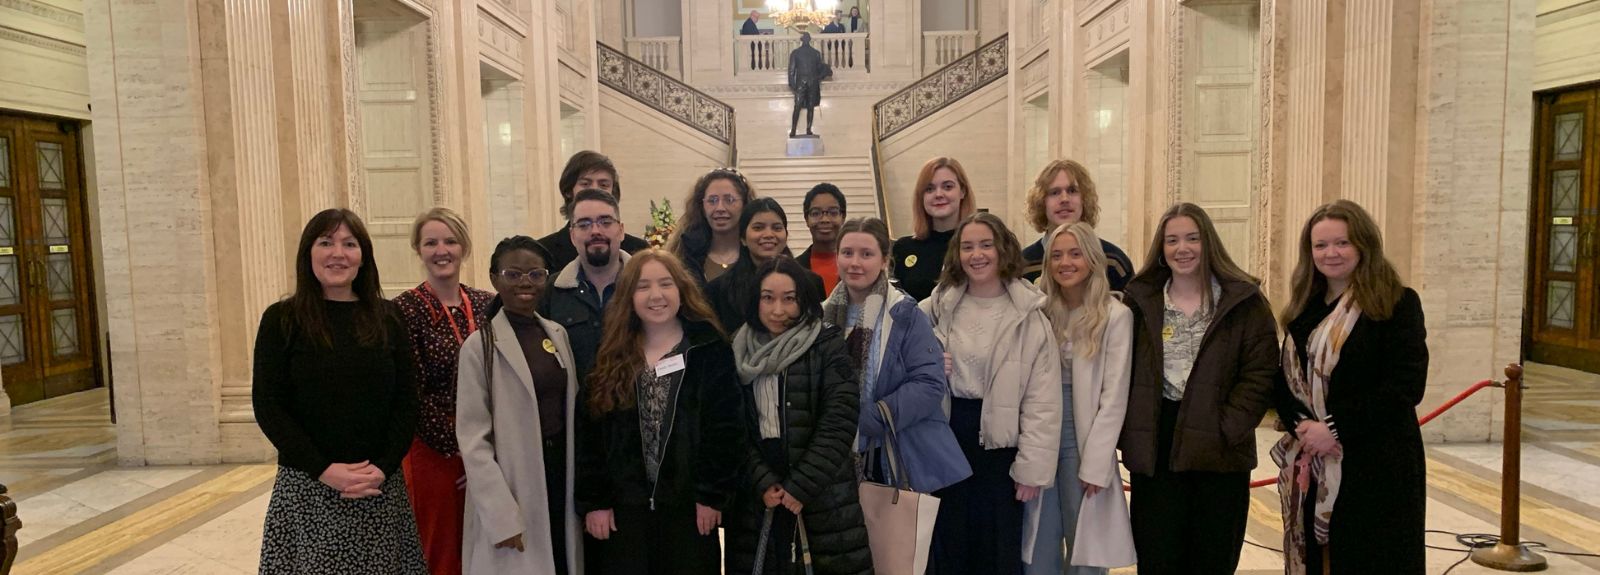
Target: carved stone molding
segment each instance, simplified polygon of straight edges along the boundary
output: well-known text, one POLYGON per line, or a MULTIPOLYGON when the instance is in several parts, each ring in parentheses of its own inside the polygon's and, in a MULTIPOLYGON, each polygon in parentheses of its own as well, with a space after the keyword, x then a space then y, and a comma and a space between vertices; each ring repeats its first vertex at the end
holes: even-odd
POLYGON ((1002 35, 994 40, 933 73, 920 79, 874 105, 874 117, 877 137, 880 141, 931 115, 1007 74, 1008 35, 1002 35))
POLYGON ((522 62, 521 47, 524 37, 510 26, 488 11, 480 9, 477 14, 477 32, 481 50, 496 59, 504 59, 506 64, 519 68, 522 62))
POLYGON ((346 177, 348 208, 357 213, 364 213, 366 195, 362 151, 358 77, 359 71, 356 56, 353 0, 339 0, 338 9, 340 48, 340 75, 342 79, 346 162, 346 177))
POLYGON ((80 31, 84 30, 85 22, 82 14, 47 4, 30 0, 0 0, 0 7, 50 21, 80 31))
POLYGON ((87 52, 84 46, 2 26, 0 26, 0 40, 6 40, 62 53, 81 58, 86 57, 87 52))
POLYGON ((428 33, 426 41, 427 67, 426 65, 427 86, 430 97, 428 112, 429 117, 430 145, 433 162, 432 179, 432 194, 435 205, 449 205, 445 188, 448 172, 448 158, 444 151, 444 131, 443 120, 444 83, 440 81, 440 63, 445 56, 440 39, 443 32, 439 17, 429 17, 428 21, 428 33))
POLYGON ((1183 6, 1178 0, 1167 0, 1166 30, 1168 35, 1167 72, 1167 104, 1166 108, 1167 122, 1167 154, 1165 159, 1167 164, 1167 201, 1169 205, 1180 200, 1182 185, 1182 167, 1184 131, 1183 119, 1184 71, 1184 38, 1185 32, 1183 6))
POLYGON ((1263 279, 1263 288, 1268 295, 1272 293, 1274 277, 1271 254, 1274 221, 1277 216, 1273 212, 1274 199, 1281 191, 1273 182, 1273 132, 1275 111, 1280 109, 1276 102, 1277 67, 1281 60, 1278 55, 1276 9, 1278 0, 1263 0, 1260 7, 1258 36, 1261 50, 1259 68, 1259 108, 1257 181, 1255 236, 1251 246, 1255 268, 1251 272, 1263 279))
POLYGON ((1127 42, 1130 28, 1130 19, 1131 8, 1128 2, 1124 1, 1097 15, 1094 19, 1087 22, 1082 26, 1085 36, 1084 60, 1088 62, 1097 62, 1127 42))
POLYGON ((599 65, 599 80, 602 85, 609 87, 682 122, 730 146, 734 145, 734 111, 731 106, 662 73, 646 64, 602 43, 596 42, 599 65))

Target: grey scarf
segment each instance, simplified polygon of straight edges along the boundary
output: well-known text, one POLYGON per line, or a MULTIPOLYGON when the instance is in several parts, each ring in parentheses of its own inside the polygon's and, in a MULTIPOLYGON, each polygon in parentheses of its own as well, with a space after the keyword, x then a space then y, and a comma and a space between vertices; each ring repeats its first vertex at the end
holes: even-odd
POLYGON ((822 321, 814 319, 801 325, 795 326, 774 337, 759 337, 748 324, 737 330, 732 346, 737 358, 737 369, 742 383, 748 385, 761 376, 779 374, 811 348, 823 328, 822 321), (769 339, 764 344, 758 339, 769 339))

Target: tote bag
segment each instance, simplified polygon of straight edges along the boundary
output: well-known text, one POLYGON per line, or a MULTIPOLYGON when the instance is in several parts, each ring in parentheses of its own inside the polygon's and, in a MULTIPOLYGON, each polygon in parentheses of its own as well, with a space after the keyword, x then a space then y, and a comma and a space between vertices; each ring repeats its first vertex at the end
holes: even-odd
POLYGON ((888 434, 884 443, 889 464, 888 484, 864 481, 859 484, 859 498, 865 519, 875 572, 880 575, 922 575, 926 569, 933 530, 940 502, 937 497, 911 490, 899 457, 896 427, 888 405, 881 400, 876 405, 886 424, 888 434))

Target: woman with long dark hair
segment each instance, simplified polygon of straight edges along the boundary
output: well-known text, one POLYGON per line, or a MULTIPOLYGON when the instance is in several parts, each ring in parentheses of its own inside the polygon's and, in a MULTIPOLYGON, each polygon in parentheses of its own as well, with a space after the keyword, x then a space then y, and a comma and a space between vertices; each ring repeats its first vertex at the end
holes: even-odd
POLYGON ((419 417, 416 438, 401 465, 407 480, 409 498, 416 516, 425 558, 433 575, 459 574, 462 568, 461 552, 465 498, 465 475, 455 431, 457 357, 463 341, 487 321, 485 311, 494 294, 461 283, 461 265, 471 254, 472 243, 463 219, 455 211, 438 206, 416 217, 411 230, 411 245, 427 275, 427 280, 393 299, 405 323, 418 364, 419 417))
POLYGON ((581 529, 572 503, 575 412, 578 392, 571 347, 564 327, 537 314, 549 274, 550 252, 529 236, 512 236, 499 242, 489 260, 490 279, 499 296, 484 329, 468 338, 461 351, 457 429, 467 476, 468 507, 464 535, 465 571, 474 575, 517 573, 561 575, 581 573, 581 529))
POLYGON ((1023 567, 1023 507, 1053 483, 1059 453, 1062 400, 1060 355, 1045 310, 1045 297, 1021 276, 1023 264, 1017 239, 997 216, 980 212, 968 217, 953 230, 955 242, 945 259, 941 284, 921 305, 952 359, 950 425, 974 474, 935 493, 942 501, 932 537, 930 574, 1017 573, 1023 567))
POLYGON ((1281 318, 1288 339, 1282 347, 1282 370, 1274 392, 1279 418, 1288 432, 1272 450, 1273 459, 1280 466, 1279 489, 1282 508, 1286 570, 1290 575, 1379 573, 1418 574, 1425 572, 1424 539, 1426 459, 1414 410, 1424 395, 1429 360, 1423 311, 1417 292, 1405 286, 1384 254, 1379 228, 1363 208, 1346 199, 1320 206, 1302 227, 1290 301, 1281 318))
POLYGON ((584 516, 587 533, 597 540, 596 564, 586 566, 587 573, 604 575, 713 574, 720 572, 717 528, 737 485, 737 476, 745 446, 734 356, 693 277, 671 253, 652 249, 632 256, 618 279, 617 300, 607 308, 597 363, 587 379, 579 425, 577 508, 584 516))
POLYGON ((706 173, 697 180, 684 204, 684 212, 677 223, 676 230, 665 246, 666 250, 677 256, 700 287, 728 271, 740 257, 741 238, 739 222, 742 209, 755 198, 754 190, 746 178, 736 170, 729 168, 719 168, 706 173))
POLYGON ((801 571, 797 555, 787 552, 796 545, 811 555, 816 575, 871 574, 872 563, 851 452, 859 407, 859 391, 839 328, 821 321, 821 291, 809 281, 811 273, 789 257, 769 259, 755 270, 756 296, 747 300, 746 316, 753 318, 737 331, 733 344, 745 405, 744 416, 749 448, 741 474, 746 482, 734 504, 734 518, 728 525, 727 573, 752 573, 758 557, 765 559, 761 573, 790 574, 801 571), (758 547, 764 530, 767 546, 758 547), (795 538, 802 530, 807 539, 795 538))
POLYGON ((1278 369, 1276 333, 1269 304, 1256 280, 1233 263, 1207 213, 1195 204, 1181 203, 1167 209, 1155 230, 1143 268, 1127 285, 1125 300, 1135 313, 1134 365, 1127 412, 1119 445, 1132 482, 1130 513, 1140 573, 1231 574, 1236 569, 1247 523, 1249 473, 1256 465, 1255 429, 1268 407, 1274 376, 1278 369))
POLYGON ((360 218, 349 210, 331 209, 315 214, 302 231, 295 263, 296 291, 263 312, 255 345, 252 396, 257 424, 279 452, 279 467, 265 519, 260 568, 261 573, 427 573, 400 464, 412 444, 417 415, 416 360, 397 308, 382 296, 372 243, 360 218))
MULTIPOLYGON (((787 216, 780 204, 772 198, 757 198, 747 203, 739 216, 738 227, 740 235, 739 257, 732 268, 706 285, 706 294, 717 315, 720 325, 730 334, 746 323, 746 312, 756 292, 756 268, 777 257, 789 257, 787 216)), ((813 284, 817 291, 822 291, 822 279, 807 269, 804 281, 813 284)))

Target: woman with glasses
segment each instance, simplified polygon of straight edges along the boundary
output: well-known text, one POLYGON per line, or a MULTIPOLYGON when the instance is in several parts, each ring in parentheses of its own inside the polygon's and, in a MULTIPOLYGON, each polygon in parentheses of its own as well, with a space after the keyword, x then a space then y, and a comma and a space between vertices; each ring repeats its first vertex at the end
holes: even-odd
POLYGON ((684 213, 677 222, 676 231, 664 247, 678 258, 701 286, 728 271, 738 261, 740 253, 739 217, 743 209, 754 197, 754 190, 742 174, 730 168, 721 168, 710 171, 698 179, 684 205, 684 213))
POLYGON ((417 359, 419 408, 417 433, 402 467, 408 480, 407 485, 429 569, 435 575, 461 573, 461 544, 465 495, 465 475, 456 438, 455 420, 457 356, 463 341, 477 329, 494 294, 464 285, 460 280, 462 262, 471 255, 471 239, 463 219, 455 211, 438 206, 418 216, 411 227, 411 245, 427 273, 427 280, 395 298, 417 359))
POLYGON ((485 329, 468 338, 461 351, 457 429, 468 480, 468 507, 464 541, 467 574, 531 573, 577 574, 581 532, 573 504, 574 412, 578 394, 572 352, 565 329, 535 312, 547 286, 549 251, 529 236, 514 236, 501 241, 490 258, 489 269, 498 298, 485 329))

